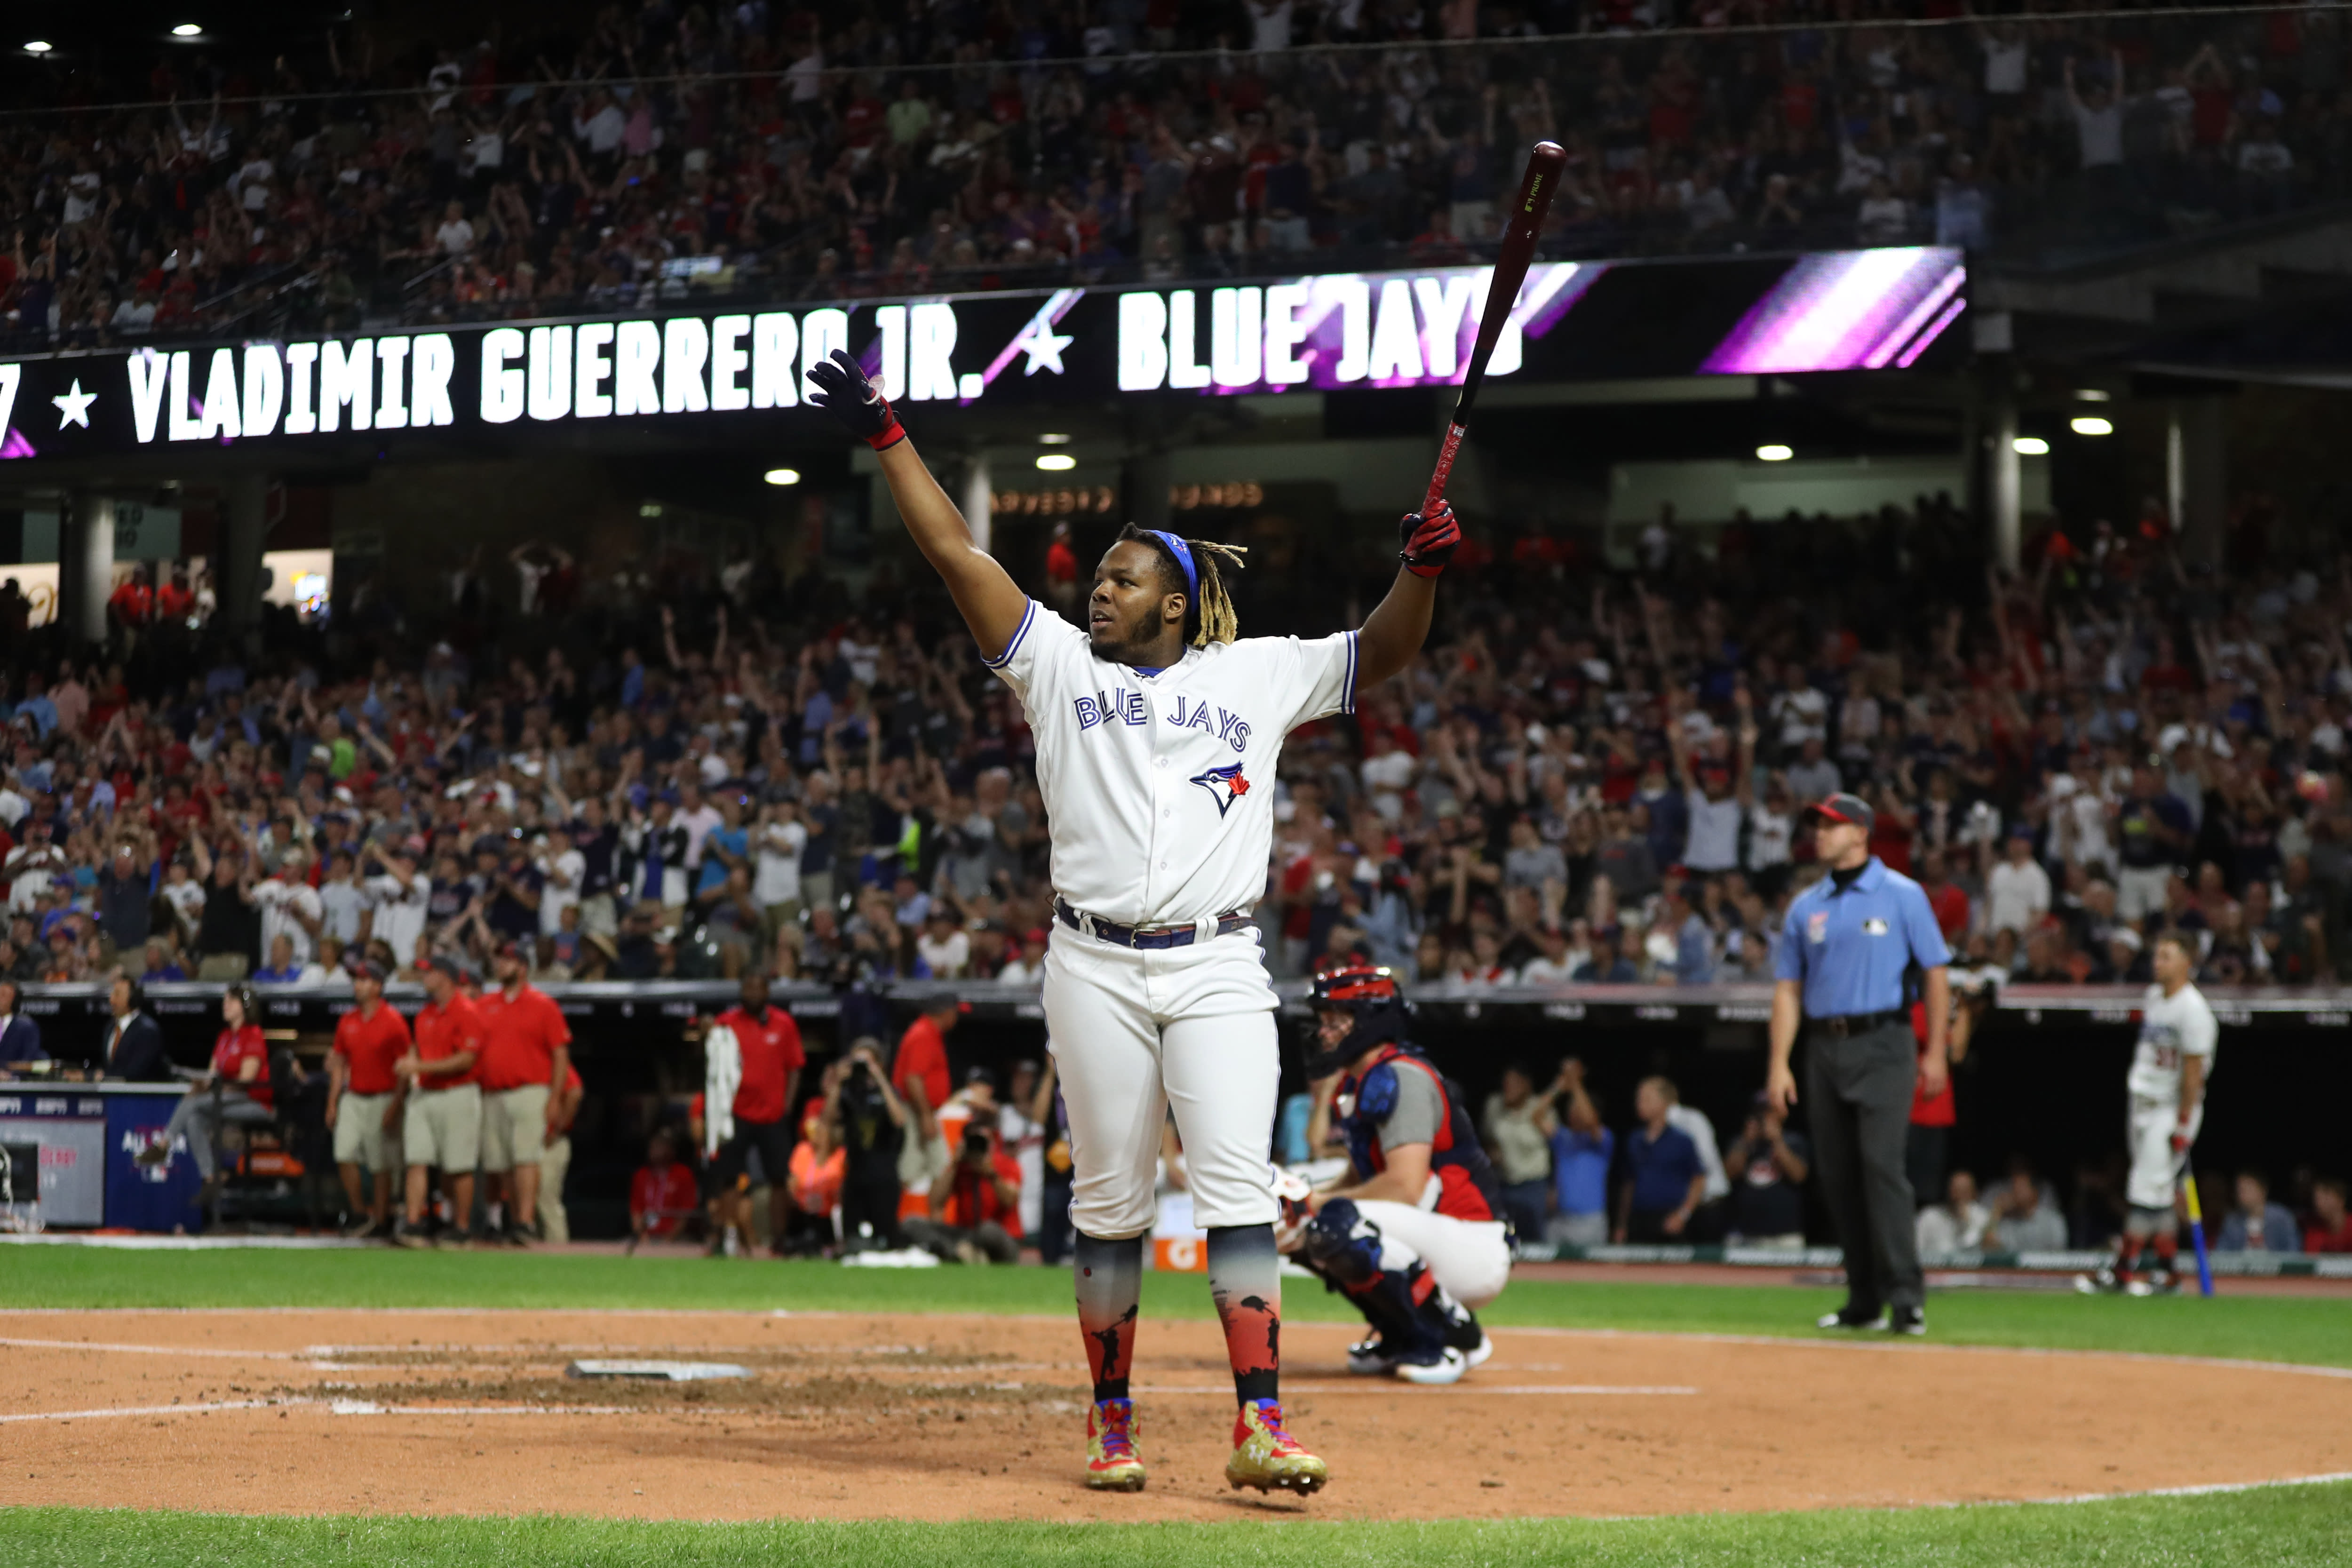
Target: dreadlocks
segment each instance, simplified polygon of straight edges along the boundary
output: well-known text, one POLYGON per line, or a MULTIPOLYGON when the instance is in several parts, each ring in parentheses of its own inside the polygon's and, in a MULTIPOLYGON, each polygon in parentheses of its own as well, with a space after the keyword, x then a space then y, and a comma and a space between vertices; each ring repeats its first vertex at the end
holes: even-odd
POLYGON ((1186 539, 1199 578, 1199 593, 1192 596, 1182 567, 1169 546, 1157 535, 1130 522, 1122 529, 1119 540, 1141 542, 1153 550, 1162 562, 1165 573, 1189 598, 1183 625, 1185 639, 1192 647, 1203 647, 1212 643, 1231 643, 1238 638, 1237 616, 1220 563, 1235 571, 1244 569, 1246 548, 1216 542, 1186 539))

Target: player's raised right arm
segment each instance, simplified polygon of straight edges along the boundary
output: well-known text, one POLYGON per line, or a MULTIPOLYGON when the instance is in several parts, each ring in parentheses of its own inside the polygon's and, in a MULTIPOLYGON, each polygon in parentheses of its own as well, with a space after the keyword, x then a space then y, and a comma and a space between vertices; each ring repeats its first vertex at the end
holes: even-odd
POLYGON ((985 657, 993 659, 1003 654, 1021 626, 1029 601, 999 563, 975 544, 964 518, 923 463, 880 390, 845 351, 838 350, 807 374, 821 394, 809 398, 875 448, 896 505, 919 548, 942 578, 985 657))

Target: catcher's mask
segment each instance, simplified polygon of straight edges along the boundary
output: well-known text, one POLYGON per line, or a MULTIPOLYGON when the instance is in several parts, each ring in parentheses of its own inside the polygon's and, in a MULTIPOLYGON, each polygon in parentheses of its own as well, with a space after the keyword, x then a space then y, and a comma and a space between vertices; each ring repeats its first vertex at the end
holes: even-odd
POLYGON ((1311 1080, 1326 1077, 1376 1046, 1400 1038, 1411 1014, 1411 1005, 1403 996, 1391 969, 1354 963, 1323 972, 1314 976, 1310 1003, 1318 1016, 1307 1034, 1305 1072, 1311 1080), (1351 1029, 1335 1044, 1325 1045, 1320 1033, 1320 1015, 1334 1011, 1352 1015, 1351 1029))

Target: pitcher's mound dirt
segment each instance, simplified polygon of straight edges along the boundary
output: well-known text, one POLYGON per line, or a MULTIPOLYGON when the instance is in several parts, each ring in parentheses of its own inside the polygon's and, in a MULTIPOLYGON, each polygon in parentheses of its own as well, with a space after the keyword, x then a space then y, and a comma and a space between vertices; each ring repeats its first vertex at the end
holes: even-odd
POLYGON ((2126 1357, 1895 1344, 1758 1343, 1662 1336, 1503 1331, 1487 1365, 1454 1388, 1421 1389, 1346 1376, 1342 1326, 1287 1324, 1285 1388, 1296 1435, 1331 1462, 1332 1487, 1307 1502, 1232 1493, 1222 1478, 1234 1408, 1221 1339, 1213 1323, 1147 1323, 1135 1376, 1150 1487, 1140 1496, 1089 1494, 1079 1485, 1087 1373, 1076 1329, 1059 1319, 625 1312, 109 1312, 0 1315, 0 1414, 8 1418, 0 1502, 272 1512, 558 1513, 696 1520, 827 1517, 1214 1520, 1263 1511, 1364 1519, 1643 1514, 2048 1498, 2352 1471, 2352 1383, 2306 1372, 2126 1357), (683 1385, 571 1381, 563 1366, 581 1356, 726 1360, 750 1367, 750 1381, 683 1385))

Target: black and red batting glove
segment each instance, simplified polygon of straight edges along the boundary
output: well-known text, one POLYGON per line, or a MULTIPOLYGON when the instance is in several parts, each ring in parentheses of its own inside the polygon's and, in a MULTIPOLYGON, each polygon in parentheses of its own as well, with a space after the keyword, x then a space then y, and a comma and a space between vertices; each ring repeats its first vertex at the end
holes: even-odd
POLYGON ((1405 514, 1400 526, 1403 543, 1399 556, 1409 571, 1423 578, 1435 579, 1445 568, 1462 540, 1461 531, 1449 501, 1441 500, 1434 510, 1425 515, 1418 512, 1405 514))
POLYGON ((824 395, 811 395, 810 404, 829 412, 853 434, 866 440, 877 452, 904 439, 907 435, 879 387, 869 379, 856 361, 843 349, 835 349, 827 359, 808 369, 807 377, 824 395))

